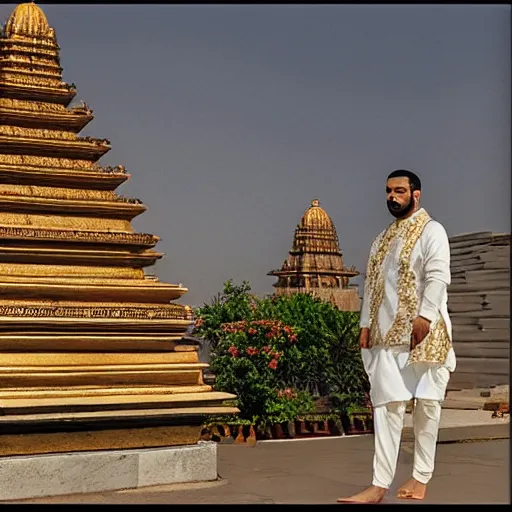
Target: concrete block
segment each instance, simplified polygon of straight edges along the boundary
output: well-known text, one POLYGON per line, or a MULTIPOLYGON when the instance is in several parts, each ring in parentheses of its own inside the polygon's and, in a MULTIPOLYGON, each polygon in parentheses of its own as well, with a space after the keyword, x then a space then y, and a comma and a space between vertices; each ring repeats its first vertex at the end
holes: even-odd
POLYGON ((194 446, 183 447, 179 450, 157 449, 141 452, 139 456, 138 486, 140 487, 173 483, 181 483, 197 481, 211 481, 217 479, 217 443, 205 443, 194 446))
POLYGON ((0 458, 0 499, 5 500, 20 499, 55 495, 81 493, 111 490, 136 487, 138 475, 138 455, 134 453, 124 453, 120 451, 112 452, 98 452, 6 457, 0 458))
POLYGON ((82 494, 135 488, 148 486, 181 483, 212 481, 217 479, 217 445, 213 441, 190 446, 184 446, 165 448, 84 452, 30 456, 0 457, 0 501, 15 500, 71 494, 82 494))

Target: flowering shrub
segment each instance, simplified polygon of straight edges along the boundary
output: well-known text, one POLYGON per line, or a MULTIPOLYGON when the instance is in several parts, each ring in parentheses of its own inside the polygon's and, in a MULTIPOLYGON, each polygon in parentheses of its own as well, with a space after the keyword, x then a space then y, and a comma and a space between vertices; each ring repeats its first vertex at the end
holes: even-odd
POLYGON ((240 418, 249 419, 263 428, 269 424, 294 420, 298 414, 305 414, 313 410, 313 400, 307 392, 295 390, 286 386, 286 377, 297 356, 296 344, 298 335, 293 328, 276 320, 254 320, 222 324, 221 329, 224 333, 213 352, 211 366, 216 376, 215 386, 217 390, 229 392, 237 395, 237 405, 241 411, 240 418))
POLYGON ((237 405, 241 411, 240 417, 262 425, 274 422, 279 418, 293 418, 308 413, 312 408, 312 395, 332 398, 333 412, 343 412, 365 407, 369 384, 362 364, 358 340, 359 314, 340 311, 332 305, 306 294, 265 298, 258 298, 250 294, 249 282, 238 286, 229 281, 225 285, 223 293, 218 295, 211 303, 196 310, 197 319, 193 334, 209 341, 212 349, 210 363, 215 376, 215 389, 237 394, 237 405))
POLYGON ((250 287, 249 283, 244 281, 241 285, 236 285, 230 280, 224 284, 224 288, 223 293, 214 297, 210 304, 205 304, 197 311, 198 317, 195 326, 196 333, 210 342, 212 348, 215 348, 224 333, 220 327, 226 323, 251 319, 257 307, 256 299, 250 293, 250 287))

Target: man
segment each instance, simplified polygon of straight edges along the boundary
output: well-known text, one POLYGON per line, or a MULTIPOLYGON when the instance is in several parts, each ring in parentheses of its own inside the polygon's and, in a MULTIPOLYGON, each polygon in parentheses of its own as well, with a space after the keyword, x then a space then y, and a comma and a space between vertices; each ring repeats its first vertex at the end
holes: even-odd
POLYGON ((450 251, 448 238, 444 227, 420 207, 421 181, 413 172, 398 169, 389 175, 386 186, 388 211, 397 219, 376 238, 371 247, 365 281, 360 323, 360 344, 364 366, 369 378, 370 392, 374 413, 375 447, 372 486, 355 495, 337 501, 353 503, 378 503, 383 499, 394 478, 407 402, 415 398, 413 415, 415 442, 412 478, 399 489, 397 497, 422 500, 425 496, 427 484, 432 477, 442 402, 450 376, 456 362, 451 340, 451 325, 447 307, 447 287, 450 282, 450 251))

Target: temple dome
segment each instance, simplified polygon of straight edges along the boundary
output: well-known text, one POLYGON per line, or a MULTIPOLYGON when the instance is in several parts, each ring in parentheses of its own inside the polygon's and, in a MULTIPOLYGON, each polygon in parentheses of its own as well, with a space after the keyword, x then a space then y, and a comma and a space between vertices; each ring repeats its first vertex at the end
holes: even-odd
POLYGON ((33 2, 20 4, 16 7, 7 21, 5 29, 5 35, 9 37, 16 35, 31 37, 48 37, 51 30, 44 12, 36 5, 33 2))
POLYGON ((301 219, 300 224, 300 228, 305 228, 309 230, 326 229, 331 230, 335 228, 331 219, 324 209, 320 205, 318 198, 311 201, 311 206, 306 210, 301 219))
POLYGON ((349 268, 344 267, 343 259, 335 226, 327 213, 320 205, 318 199, 314 199, 309 207, 304 213, 299 224, 295 230, 293 244, 284 263, 280 269, 272 270, 267 274, 277 277, 278 281, 273 285, 276 290, 276 295, 285 295, 289 296, 295 293, 309 293, 323 300, 329 301, 342 310, 351 311, 360 311, 360 301, 357 289, 349 284, 349 280, 360 273, 353 267, 349 268))

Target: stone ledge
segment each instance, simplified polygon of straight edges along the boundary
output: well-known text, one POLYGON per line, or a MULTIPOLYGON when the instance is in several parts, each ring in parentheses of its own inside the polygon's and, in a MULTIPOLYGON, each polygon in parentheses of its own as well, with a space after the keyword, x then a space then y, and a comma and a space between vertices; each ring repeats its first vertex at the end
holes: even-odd
MULTIPOLYGON (((502 423, 483 425, 474 425, 447 427, 439 429, 438 439, 438 443, 462 442, 469 441, 487 440, 494 439, 510 439, 510 424, 503 422, 502 423)), ((402 441, 414 441, 413 427, 404 427, 402 435, 402 441)))
POLYGON ((166 448, 69 453, 47 455, 0 457, 0 500, 16 500, 70 494, 79 494, 118 490, 133 489, 149 486, 183 483, 213 481, 217 480, 217 444, 210 442, 201 442, 196 445, 166 448))

